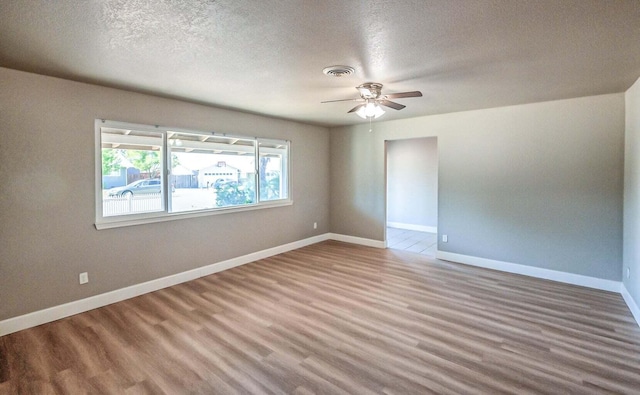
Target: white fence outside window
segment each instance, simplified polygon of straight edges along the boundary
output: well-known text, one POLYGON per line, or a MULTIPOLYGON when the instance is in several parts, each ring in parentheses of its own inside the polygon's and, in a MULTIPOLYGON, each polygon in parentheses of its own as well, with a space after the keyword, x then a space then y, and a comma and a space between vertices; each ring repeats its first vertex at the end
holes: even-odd
POLYGON ((109 197, 103 199, 103 216, 114 216, 131 214, 158 211, 162 211, 162 194, 146 194, 146 195, 122 197, 109 197))

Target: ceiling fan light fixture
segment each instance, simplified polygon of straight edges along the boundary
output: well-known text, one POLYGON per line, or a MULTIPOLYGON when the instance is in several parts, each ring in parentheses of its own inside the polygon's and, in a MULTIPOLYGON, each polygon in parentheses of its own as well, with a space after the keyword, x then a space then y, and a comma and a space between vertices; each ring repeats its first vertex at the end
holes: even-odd
POLYGON ((367 82, 356 87, 360 93, 363 98, 370 99, 378 99, 381 95, 381 90, 383 86, 381 83, 367 82))
POLYGON ((360 98, 323 101, 321 103, 343 102, 348 101, 362 103, 357 105, 346 113, 355 113, 362 118, 371 120, 382 116, 385 112, 382 107, 386 107, 395 110, 403 110, 406 106, 402 104, 394 102, 388 99, 401 98, 422 97, 421 91, 415 91, 394 93, 386 95, 382 95, 382 84, 373 82, 366 82, 356 87, 360 94, 360 98))
POLYGON ((357 115, 364 119, 377 118, 383 115, 385 112, 381 107, 381 106, 376 103, 370 100, 367 104, 359 108, 356 112, 357 115))
POLYGON ((374 118, 377 118, 383 115, 385 112, 380 105, 376 105, 375 109, 374 118))
POLYGON ((368 88, 360 87, 358 89, 363 97, 369 97, 373 98, 374 97, 374 93, 371 92, 368 88))

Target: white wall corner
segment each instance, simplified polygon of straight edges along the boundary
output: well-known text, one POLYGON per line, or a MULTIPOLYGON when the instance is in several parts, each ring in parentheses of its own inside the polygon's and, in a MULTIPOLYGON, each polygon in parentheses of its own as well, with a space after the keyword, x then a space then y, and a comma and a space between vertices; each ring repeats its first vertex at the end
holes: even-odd
POLYGON ((640 308, 630 294, 622 282, 621 289, 621 294, 623 298, 630 310, 637 324, 640 326, 640 308))
POLYGON ((436 258, 438 259, 480 267, 538 278, 587 287, 602 290, 619 293, 621 292, 621 281, 608 280, 582 275, 558 271, 519 264, 488 259, 442 251, 436 251, 436 258))
POLYGON ((161 278, 123 288, 60 305, 0 321, 0 337, 25 329, 33 327, 114 303, 202 277, 282 253, 331 239, 330 233, 326 233, 290 243, 212 264, 161 278))

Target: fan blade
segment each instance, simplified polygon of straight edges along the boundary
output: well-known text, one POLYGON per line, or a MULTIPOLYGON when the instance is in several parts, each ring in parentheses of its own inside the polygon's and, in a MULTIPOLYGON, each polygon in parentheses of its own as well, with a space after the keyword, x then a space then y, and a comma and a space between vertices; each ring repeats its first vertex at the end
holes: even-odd
POLYGON ((407 106, 397 103, 388 100, 382 99, 384 100, 378 100, 377 103, 383 106, 385 106, 396 110, 400 110, 406 107, 407 106))
POLYGON ((361 104, 359 105, 358 105, 353 108, 349 111, 348 112, 348 113, 352 113, 357 111, 361 108, 365 106, 367 104, 361 104))
POLYGON ((400 98, 417 97, 421 97, 423 96, 421 92, 419 91, 412 91, 410 92, 393 93, 384 96, 384 99, 395 99, 400 98))
POLYGON ((363 99, 359 98, 357 98, 352 99, 342 99, 334 100, 322 101, 321 103, 341 102, 348 101, 363 101, 363 99))

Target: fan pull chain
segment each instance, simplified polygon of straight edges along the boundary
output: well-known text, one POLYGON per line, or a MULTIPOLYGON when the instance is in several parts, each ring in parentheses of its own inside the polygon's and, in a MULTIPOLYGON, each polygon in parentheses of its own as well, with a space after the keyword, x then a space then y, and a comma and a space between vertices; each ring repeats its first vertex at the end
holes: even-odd
POLYGON ((369 117, 370 126, 369 133, 373 132, 372 131, 372 118, 374 117, 369 117))

